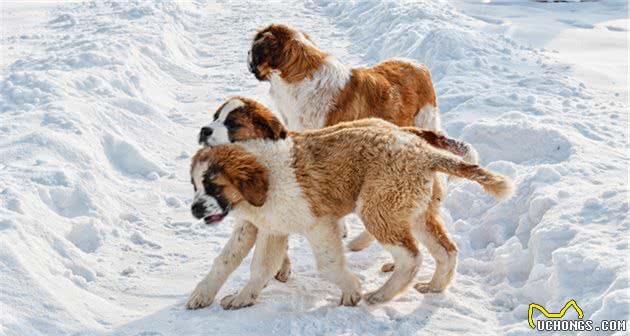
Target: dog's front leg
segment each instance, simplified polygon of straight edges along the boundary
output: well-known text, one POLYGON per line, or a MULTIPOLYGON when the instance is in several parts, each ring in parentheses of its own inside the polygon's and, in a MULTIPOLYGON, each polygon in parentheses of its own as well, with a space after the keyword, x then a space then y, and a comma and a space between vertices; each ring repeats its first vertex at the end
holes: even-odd
POLYGON ((256 242, 256 245, 252 261, 250 279, 243 289, 235 294, 226 296, 221 300, 221 304, 224 309, 238 309, 250 306, 254 304, 258 296, 267 283, 272 279, 281 265, 286 254, 288 239, 288 235, 275 235, 264 232, 259 232, 256 242))
POLYGON ((342 296, 339 304, 346 306, 356 306, 361 299, 361 285, 357 277, 348 270, 345 265, 345 257, 343 251, 343 246, 339 232, 339 228, 336 221, 322 221, 307 232, 307 238, 313 250, 316 260, 318 269, 325 278, 339 286, 342 291, 342 296))
POLYGON ((210 271, 198 285, 190 296, 186 305, 187 309, 195 309, 205 307, 211 304, 214 298, 228 277, 240 264, 250 251, 256 241, 258 229, 248 221, 240 221, 235 224, 231 237, 220 253, 215 259, 212 267, 210 271))

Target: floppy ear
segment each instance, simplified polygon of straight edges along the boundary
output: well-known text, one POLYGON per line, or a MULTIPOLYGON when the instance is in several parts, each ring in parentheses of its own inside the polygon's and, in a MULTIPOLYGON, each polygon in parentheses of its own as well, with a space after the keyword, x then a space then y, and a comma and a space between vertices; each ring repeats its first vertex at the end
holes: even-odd
POLYGON ((255 157, 241 152, 239 156, 233 156, 229 162, 224 162, 224 171, 229 178, 242 195, 244 199, 252 205, 258 207, 262 206, 265 202, 267 195, 269 181, 268 180, 268 172, 266 168, 256 161, 255 157))
POLYGON ((269 53, 276 43, 276 37, 270 32, 265 32, 254 40, 252 47, 253 57, 257 64, 256 65, 264 61, 266 57, 269 53))
POLYGON ((274 116, 265 117, 254 113, 253 122, 259 129, 263 130, 264 136, 266 138, 274 140, 285 139, 287 135, 286 129, 282 123, 274 116))
POLYGON ((261 172, 252 172, 252 175, 247 179, 242 180, 237 183, 237 187, 245 199, 252 205, 258 207, 264 205, 267 196, 268 186, 268 181, 266 172, 259 171, 261 172))

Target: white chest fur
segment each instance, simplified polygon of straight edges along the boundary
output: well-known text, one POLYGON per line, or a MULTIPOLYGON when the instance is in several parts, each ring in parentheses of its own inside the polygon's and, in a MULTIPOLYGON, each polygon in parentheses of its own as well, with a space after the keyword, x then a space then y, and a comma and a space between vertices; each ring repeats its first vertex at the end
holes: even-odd
POLYGON ((233 215, 251 222, 260 229, 281 233, 302 233, 315 223, 315 219, 298 183, 294 170, 291 166, 292 161, 291 150, 293 143, 292 139, 288 138, 284 140, 271 141, 267 140, 252 140, 240 143, 246 150, 257 157, 258 162, 269 169, 269 187, 264 205, 260 207, 255 207, 244 202, 235 207, 233 215))
POLYGON ((278 73, 272 73, 270 77, 271 88, 270 93, 274 100, 278 109, 284 118, 288 129, 297 131, 305 129, 311 129, 322 128, 325 124, 327 114, 332 108, 340 92, 347 84, 351 75, 350 69, 329 55, 315 72, 312 79, 306 78, 298 83, 288 83, 283 80, 278 73))

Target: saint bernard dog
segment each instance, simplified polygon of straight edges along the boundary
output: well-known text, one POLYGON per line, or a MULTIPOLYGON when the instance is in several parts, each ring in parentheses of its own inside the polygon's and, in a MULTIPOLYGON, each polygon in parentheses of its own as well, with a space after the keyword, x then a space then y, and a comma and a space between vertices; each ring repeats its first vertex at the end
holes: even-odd
MULTIPOLYGON (((259 81, 270 81, 270 93, 289 130, 315 129, 336 124, 340 122, 369 118, 380 118, 400 126, 414 126, 424 129, 440 131, 440 120, 435 92, 428 67, 405 60, 388 60, 370 68, 351 68, 343 64, 335 57, 319 49, 314 43, 309 35, 294 28, 279 24, 273 24, 261 30, 255 36, 248 57, 248 67, 259 81)), ((354 251, 362 250, 373 241, 373 237, 365 231, 348 244, 349 248, 354 251)), ((439 179, 435 176, 431 207, 439 210, 444 188, 439 179)), ((478 163, 478 155, 472 147, 465 144, 463 158, 470 163, 478 163)), ((428 221, 436 220, 428 217, 428 221)))
MULTIPOLYGON (((288 131, 270 109, 254 100, 243 97, 233 97, 220 106, 214 114, 213 121, 200 129, 199 136, 199 143, 204 146, 213 146, 255 139, 281 140, 295 133, 288 131)), ((448 151, 462 157, 466 155, 468 148, 466 143, 452 139, 430 130, 423 130, 413 127, 401 127, 399 128, 420 137, 430 145, 436 148, 448 151)), ((291 272, 291 261, 286 254, 283 264, 275 277, 278 281, 287 282, 291 272)), ((390 127, 397 128, 394 124, 378 119, 362 119, 351 125, 356 126, 360 125, 390 127)), ((389 263, 383 266, 384 272, 393 270, 393 264, 389 263)), ((435 220, 431 221, 432 225, 441 226, 439 216, 435 216, 435 220)), ((434 206, 439 203, 432 202, 428 211, 432 212, 440 209, 434 206)), ((344 232, 345 226, 340 225, 340 229, 344 232)))
MULTIPOLYGON (((193 156, 191 166, 192 185, 195 191, 191 209, 194 216, 210 224, 220 222, 229 212, 236 219, 236 225, 231 238, 214 262, 211 270, 190 296, 187 307, 193 309, 209 305, 229 275, 241 262, 255 243, 250 279, 241 291, 220 300, 224 309, 236 309, 253 305, 261 291, 283 263, 289 234, 298 233, 306 236, 313 250, 321 275, 341 288, 340 304, 354 307, 362 298, 370 304, 391 300, 411 285, 422 261, 416 239, 424 244, 436 260, 436 269, 430 283, 416 285, 416 289, 441 291, 448 286, 455 272, 457 249, 440 222, 426 222, 426 214, 430 209, 434 172, 440 172, 476 181, 489 193, 499 198, 509 197, 512 190, 511 182, 505 177, 465 161, 449 152, 436 148, 421 135, 424 131, 401 128, 382 120, 374 119, 345 122, 326 128, 301 132, 286 132, 283 127, 265 126, 264 118, 254 121, 259 117, 241 112, 235 114, 232 121, 223 120, 224 130, 214 129, 220 136, 234 140, 247 134, 262 138, 203 148, 193 156), (368 232, 392 255, 396 266, 390 278, 376 291, 361 296, 361 285, 356 276, 347 270, 337 220, 352 212, 358 213, 368 232)), ((231 99, 220 109, 243 109, 248 103, 242 99, 231 99)))

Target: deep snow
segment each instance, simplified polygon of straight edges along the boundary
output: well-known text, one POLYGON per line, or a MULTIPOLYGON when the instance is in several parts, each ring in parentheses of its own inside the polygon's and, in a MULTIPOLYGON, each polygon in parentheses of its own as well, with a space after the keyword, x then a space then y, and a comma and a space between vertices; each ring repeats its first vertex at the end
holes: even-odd
MULTIPOLYGON (((1 2, 0 119, 0 335, 114 334, 119 335, 239 335, 292 334, 297 335, 530 334, 526 310, 532 301, 554 310, 574 298, 589 319, 628 319, 630 312, 628 256, 628 22, 626 1, 573 4, 543 4, 526 1, 422 1, 312 2, 125 3, 109 2, 50 4, 1 2), (352 65, 373 64, 388 57, 409 57, 431 67, 446 131, 471 143, 478 149, 483 164, 514 178, 518 187, 515 197, 499 204, 471 182, 451 183, 443 211, 449 230, 460 247, 458 275, 446 293, 423 295, 411 290, 393 302, 377 306, 337 307, 337 289, 318 277, 309 247, 301 236, 290 239, 293 273, 287 285, 272 281, 252 308, 224 312, 216 303, 207 309, 188 311, 183 307, 189 293, 205 273, 232 230, 228 220, 213 228, 193 220, 190 213, 189 157, 196 149, 196 132, 225 97, 238 94, 253 97, 271 105, 267 83, 259 83, 246 71, 246 53, 255 29, 272 22, 292 23, 310 33, 319 45, 352 65)), ((347 254, 349 267, 362 278, 365 290, 374 289, 387 277, 378 270, 389 257, 376 243, 365 251, 347 254)), ((239 289, 248 278, 249 257, 227 282, 218 299, 239 289)), ((428 280, 434 265, 427 252, 419 280, 428 280)), ((350 236, 358 234, 363 228, 353 219, 350 236)))

